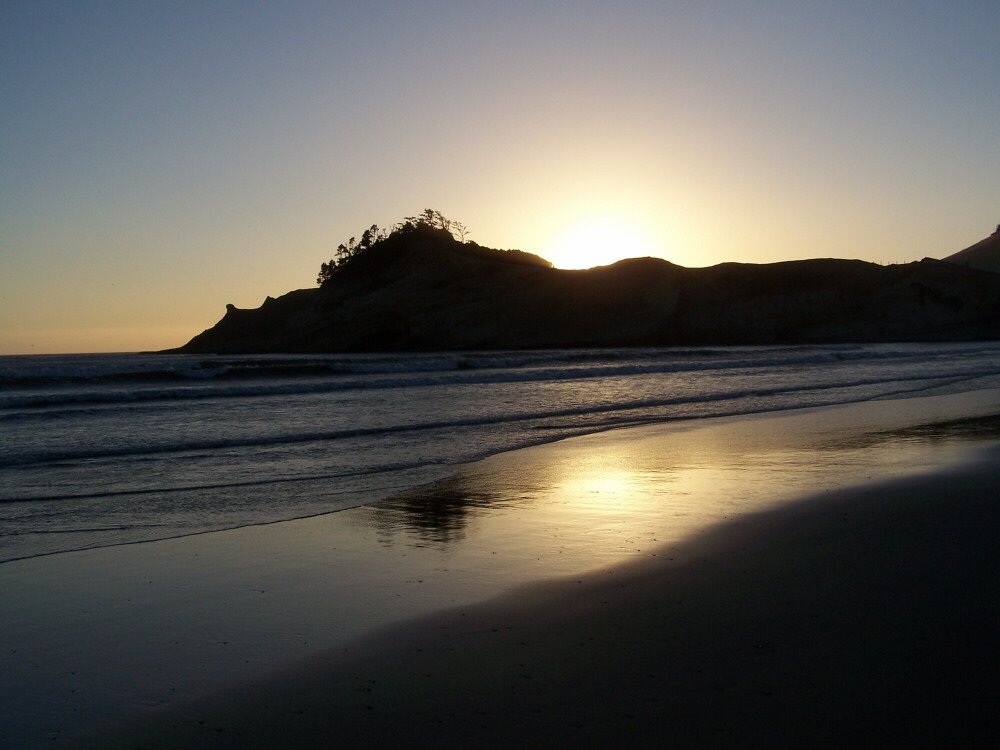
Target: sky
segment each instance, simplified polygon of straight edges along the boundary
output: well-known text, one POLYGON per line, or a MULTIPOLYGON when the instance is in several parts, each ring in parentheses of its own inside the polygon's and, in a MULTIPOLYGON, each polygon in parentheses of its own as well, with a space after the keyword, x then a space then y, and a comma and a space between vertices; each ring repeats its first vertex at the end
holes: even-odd
POLYGON ((1000 218, 1000 5, 996 0, 657 2, 433 1, 419 2, 60 2, 4 0, 0 13, 0 354, 153 350, 180 345, 221 318, 227 303, 255 308, 267 297, 314 285, 319 265, 343 242, 374 222, 384 226, 430 207, 470 227, 469 238, 483 245, 533 251, 564 267, 585 266, 630 256, 655 255, 686 266, 840 256, 889 264, 948 255, 992 233, 1000 218))

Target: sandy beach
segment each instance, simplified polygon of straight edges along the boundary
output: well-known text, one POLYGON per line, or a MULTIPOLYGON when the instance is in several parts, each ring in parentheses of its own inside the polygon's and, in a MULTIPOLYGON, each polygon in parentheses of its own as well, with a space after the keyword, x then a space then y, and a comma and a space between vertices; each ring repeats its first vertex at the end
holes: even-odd
POLYGON ((903 742, 970 747, 995 747, 1000 726, 996 712, 998 602, 996 489, 1000 481, 995 452, 982 462, 916 479, 903 479, 813 498, 717 528, 654 559, 598 574, 521 589, 492 602, 406 623, 265 682, 182 707, 133 726, 124 734, 96 739, 93 747, 382 747, 643 746, 722 747, 885 746, 903 742))
POLYGON ((319 517, 169 540, 56 555, 0 565, 0 584, 18 604, 7 617, 2 715, 6 746, 147 747, 220 747, 597 745, 766 746, 871 744, 919 738, 983 747, 996 739, 998 576, 998 391, 983 391, 616 430, 505 454, 459 469, 454 479, 370 506, 319 517))

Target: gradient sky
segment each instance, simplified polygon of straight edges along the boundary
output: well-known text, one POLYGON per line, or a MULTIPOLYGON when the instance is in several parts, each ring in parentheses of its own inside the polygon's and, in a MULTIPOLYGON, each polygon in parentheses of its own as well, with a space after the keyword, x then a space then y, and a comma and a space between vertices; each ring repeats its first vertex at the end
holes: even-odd
POLYGON ((479 244, 534 251, 567 266, 566 241, 589 232, 623 237, 618 256, 654 254, 688 266, 829 256, 895 263, 950 254, 990 234, 1000 219, 1000 2, 973 1, 605 2, 170 2, 5 2, 0 16, 0 353, 127 351, 177 346, 221 318, 226 303, 255 308, 269 295, 313 285, 318 266, 338 244, 373 222, 385 225, 430 207, 465 223, 479 244))

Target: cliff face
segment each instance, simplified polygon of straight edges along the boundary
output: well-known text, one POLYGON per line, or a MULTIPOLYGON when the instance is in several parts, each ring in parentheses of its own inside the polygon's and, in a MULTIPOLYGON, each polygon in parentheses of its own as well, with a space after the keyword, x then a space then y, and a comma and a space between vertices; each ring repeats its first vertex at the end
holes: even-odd
POLYGON ((654 258, 633 259, 586 271, 569 271, 505 260, 501 254, 480 252, 441 236, 410 238, 405 242, 387 243, 349 261, 322 288, 294 291, 248 311, 229 306, 223 320, 176 351, 206 353, 318 352, 453 349, 528 348, 599 345, 745 344, 1000 339, 1000 275, 934 260, 884 267, 859 261, 824 259, 760 265, 726 264, 704 269, 688 269, 654 258))

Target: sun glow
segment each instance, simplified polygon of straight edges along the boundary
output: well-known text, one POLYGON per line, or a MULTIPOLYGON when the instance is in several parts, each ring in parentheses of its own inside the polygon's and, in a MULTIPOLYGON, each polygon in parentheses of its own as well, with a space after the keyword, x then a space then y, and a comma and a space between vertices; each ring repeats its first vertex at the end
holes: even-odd
POLYGON ((571 269, 581 269, 613 263, 621 259, 654 255, 661 256, 661 249, 656 240, 641 227, 632 222, 616 218, 602 217, 587 219, 574 224, 557 233, 553 240, 541 254, 558 268, 571 269))

